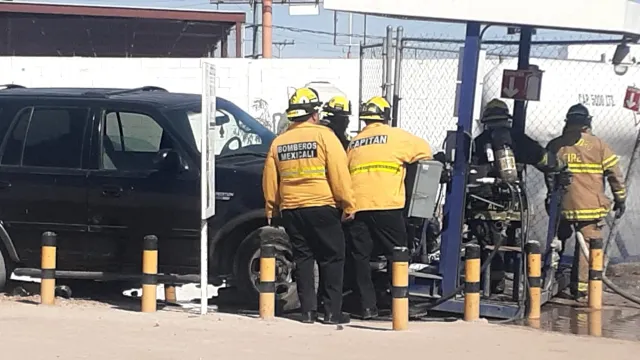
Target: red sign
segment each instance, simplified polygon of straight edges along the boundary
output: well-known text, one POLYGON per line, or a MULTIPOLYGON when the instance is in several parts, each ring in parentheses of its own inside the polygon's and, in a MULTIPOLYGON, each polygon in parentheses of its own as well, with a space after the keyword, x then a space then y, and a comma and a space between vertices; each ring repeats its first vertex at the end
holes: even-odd
POLYGON ((624 101, 623 103, 623 107, 631 110, 636 112, 640 112, 640 89, 631 86, 627 88, 624 101))
POLYGON ((504 70, 502 80, 501 97, 504 98, 519 100, 536 101, 540 101, 540 95, 542 75, 542 71, 535 69, 531 69, 527 70, 504 70))

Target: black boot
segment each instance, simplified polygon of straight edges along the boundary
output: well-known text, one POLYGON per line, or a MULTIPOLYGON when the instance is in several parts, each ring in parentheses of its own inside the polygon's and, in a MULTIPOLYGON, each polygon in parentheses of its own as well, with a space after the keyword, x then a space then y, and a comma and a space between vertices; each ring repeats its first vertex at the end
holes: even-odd
POLYGON ((303 312, 302 314, 302 318, 301 322, 307 324, 314 324, 317 319, 317 312, 315 311, 311 311, 307 312, 303 312))
POLYGON ((364 308, 360 314, 359 318, 363 320, 370 320, 375 318, 378 317, 379 313, 378 314, 378 309, 374 307, 374 308, 364 308))
POLYGON ((336 314, 332 313, 325 313, 325 315, 323 321, 324 324, 332 325, 345 324, 350 323, 350 318, 348 314, 341 312, 336 314))

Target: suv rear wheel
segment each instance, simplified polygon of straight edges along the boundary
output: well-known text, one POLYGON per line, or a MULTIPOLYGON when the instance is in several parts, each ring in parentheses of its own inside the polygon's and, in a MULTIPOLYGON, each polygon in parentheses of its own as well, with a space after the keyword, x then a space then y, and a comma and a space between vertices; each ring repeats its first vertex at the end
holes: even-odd
MULTIPOLYGON (((290 243, 286 234, 283 230, 270 227, 264 227, 254 231, 245 238, 237 251, 234 266, 234 274, 237 289, 253 303, 257 303, 259 295, 260 249, 261 243, 272 244, 276 247, 276 311, 286 311, 296 310, 300 305, 297 293, 297 287, 293 274, 295 266, 290 243)), ((318 269, 316 264, 315 271, 315 285, 317 290, 318 282, 318 269)))

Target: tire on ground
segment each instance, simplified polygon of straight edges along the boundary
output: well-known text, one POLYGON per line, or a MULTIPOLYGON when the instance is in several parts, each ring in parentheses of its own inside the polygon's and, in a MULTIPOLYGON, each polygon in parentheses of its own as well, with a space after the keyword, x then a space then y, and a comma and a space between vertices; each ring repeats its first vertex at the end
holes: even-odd
POLYGON ((4 254, 2 249, 0 249, 0 293, 3 293, 6 289, 7 284, 10 276, 10 274, 8 270, 8 260, 5 260, 4 254))
MULTIPOLYGON (((294 266, 291 245, 285 231, 280 228, 266 227, 262 227, 249 234, 243 241, 239 247, 235 257, 234 266, 234 273, 235 283, 240 294, 252 304, 257 304, 259 297, 256 275, 259 268, 259 250, 262 243, 275 245, 276 249, 276 258, 278 263, 283 264, 288 264, 288 270, 293 273, 294 266)), ((295 278, 292 277, 292 281, 285 292, 278 286, 276 292, 276 310, 280 312, 285 312, 298 309, 300 305, 296 287, 295 278)), ((315 285, 317 290, 319 276, 318 275, 317 263, 315 269, 315 285)))

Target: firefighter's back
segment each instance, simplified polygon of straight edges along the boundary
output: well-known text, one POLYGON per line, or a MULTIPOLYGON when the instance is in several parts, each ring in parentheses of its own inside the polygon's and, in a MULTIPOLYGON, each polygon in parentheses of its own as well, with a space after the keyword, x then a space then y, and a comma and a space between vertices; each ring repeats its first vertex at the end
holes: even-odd
POLYGON ((428 158, 432 155, 427 142, 399 128, 395 128, 379 123, 369 125, 351 141, 348 152, 349 166, 358 211, 367 210, 376 210, 399 209, 404 207, 405 197, 405 190, 404 186, 405 170, 404 164, 416 161, 420 158, 428 158))
POLYGON ((331 205, 335 207, 335 201, 327 179, 327 172, 326 165, 327 153, 324 139, 328 136, 335 136, 328 127, 307 123, 293 123, 287 131, 280 135, 273 141, 272 150, 275 157, 280 181, 280 203, 281 209, 292 209, 306 207, 331 205))

